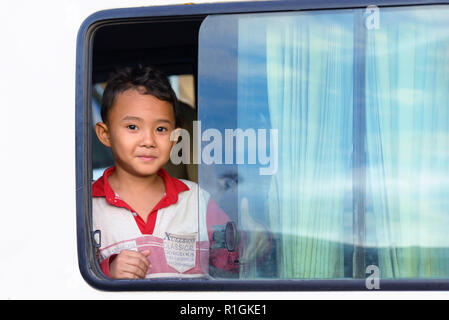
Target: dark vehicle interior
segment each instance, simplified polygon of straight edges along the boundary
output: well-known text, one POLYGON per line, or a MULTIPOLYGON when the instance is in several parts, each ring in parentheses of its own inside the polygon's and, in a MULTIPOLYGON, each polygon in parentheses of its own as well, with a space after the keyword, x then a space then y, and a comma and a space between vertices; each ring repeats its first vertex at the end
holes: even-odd
POLYGON ((184 21, 140 21, 128 21, 104 26, 98 29, 94 37, 93 52, 93 83, 105 82, 109 74, 115 67, 139 63, 152 65, 163 71, 168 75, 175 74, 195 74, 197 66, 198 46, 198 37, 200 25, 204 18, 191 18, 184 21))

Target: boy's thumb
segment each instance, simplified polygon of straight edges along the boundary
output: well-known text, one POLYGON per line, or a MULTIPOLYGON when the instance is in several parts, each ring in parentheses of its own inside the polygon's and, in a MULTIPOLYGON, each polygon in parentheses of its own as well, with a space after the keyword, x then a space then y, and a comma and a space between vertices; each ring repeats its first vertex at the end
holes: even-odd
POLYGON ((142 250, 142 254, 145 256, 148 256, 150 254, 150 250, 145 250, 143 252, 142 250))

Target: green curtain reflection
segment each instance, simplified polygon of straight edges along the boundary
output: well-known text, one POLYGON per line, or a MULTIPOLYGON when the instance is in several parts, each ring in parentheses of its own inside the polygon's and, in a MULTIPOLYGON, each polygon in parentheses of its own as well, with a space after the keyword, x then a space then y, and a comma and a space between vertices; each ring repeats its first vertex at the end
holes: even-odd
MULTIPOLYGON (((352 259, 346 254, 352 250, 354 237, 352 200, 353 188, 353 121, 354 51, 366 61, 365 118, 356 121, 366 121, 366 238, 364 244, 370 257, 366 260, 379 266, 381 278, 449 278, 449 108, 449 32, 447 7, 424 7, 380 9, 379 29, 366 30, 366 44, 360 47, 354 47, 354 11, 301 13, 247 16, 239 20, 238 87, 238 106, 239 128, 257 128, 258 119, 265 119, 264 127, 278 130, 279 169, 270 179, 262 178, 246 167, 239 167, 239 198, 248 197, 251 202, 263 202, 264 208, 252 211, 254 217, 268 211, 265 222, 273 233, 277 278, 340 278, 352 275, 352 259), (266 201, 261 201, 256 195, 269 184, 266 201), (268 100, 267 115, 260 111, 268 100), (246 183, 248 192, 242 192, 246 183)), ((245 267, 239 275, 243 278, 255 278, 259 275, 258 264, 245 267)))
POLYGON ((351 211, 346 202, 351 195, 352 101, 353 97, 352 86, 346 85, 353 83, 353 30, 351 14, 323 14, 305 15, 298 14, 267 21, 266 42, 268 97, 271 126, 279 131, 279 170, 272 178, 269 199, 270 226, 274 233, 280 236, 278 252, 279 278, 338 278, 344 276, 344 219, 345 209, 351 211))
POLYGON ((373 241, 367 245, 377 247, 381 278, 449 277, 449 269, 449 172, 449 32, 448 23, 449 9, 438 8, 427 10, 418 9, 381 11, 380 29, 368 31, 367 50, 367 103, 366 107, 367 129, 368 181, 368 201, 372 204, 373 222, 369 237, 373 241))

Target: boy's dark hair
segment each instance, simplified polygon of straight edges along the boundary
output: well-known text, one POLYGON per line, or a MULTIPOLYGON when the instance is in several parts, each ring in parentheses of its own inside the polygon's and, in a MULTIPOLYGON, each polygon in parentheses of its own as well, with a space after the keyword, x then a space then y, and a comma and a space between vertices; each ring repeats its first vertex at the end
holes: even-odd
POLYGON ((101 100, 101 113, 102 121, 106 122, 108 118, 108 114, 112 107, 118 95, 129 89, 134 89, 139 90, 140 93, 152 95, 161 100, 169 102, 173 108, 175 116, 175 125, 177 128, 179 124, 178 115, 178 101, 175 93, 172 88, 168 79, 165 74, 151 67, 139 65, 135 67, 127 67, 119 69, 114 73, 111 76, 108 81, 101 100))

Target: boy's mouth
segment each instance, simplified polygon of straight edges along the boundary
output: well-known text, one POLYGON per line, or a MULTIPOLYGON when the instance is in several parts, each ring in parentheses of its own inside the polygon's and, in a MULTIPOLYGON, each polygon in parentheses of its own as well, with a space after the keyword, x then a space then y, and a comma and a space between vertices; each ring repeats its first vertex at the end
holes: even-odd
POLYGON ((143 161, 149 162, 155 160, 156 158, 157 157, 153 156, 139 155, 141 156, 137 156, 137 158, 143 161))

